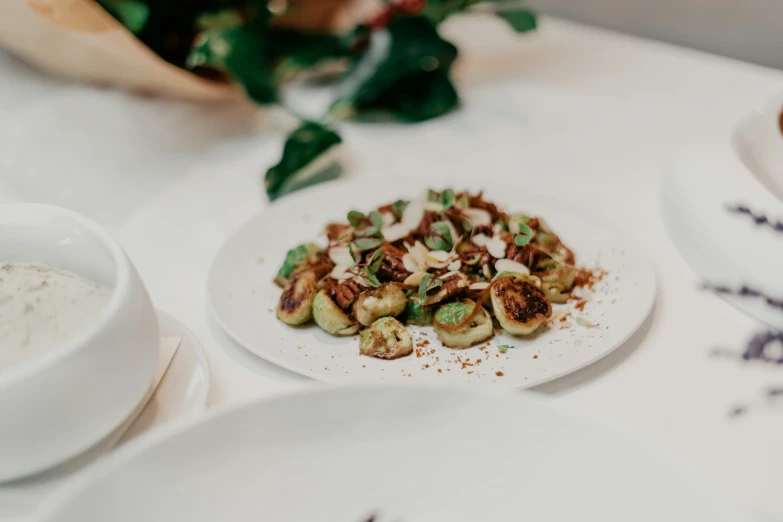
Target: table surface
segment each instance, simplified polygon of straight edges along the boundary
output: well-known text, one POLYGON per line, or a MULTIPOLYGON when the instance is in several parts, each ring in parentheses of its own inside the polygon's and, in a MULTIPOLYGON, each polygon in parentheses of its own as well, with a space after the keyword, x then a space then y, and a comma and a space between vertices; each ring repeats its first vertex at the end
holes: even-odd
MULTIPOLYGON (((451 20, 443 29, 463 52, 455 74, 463 97, 462 109, 445 117, 418 125, 345 123, 345 177, 429 176, 435 185, 479 176, 496 179, 577 200, 635 236, 653 260, 660 283, 655 310, 639 332, 607 358, 583 370, 534 389, 645 434, 680 455, 708 475, 723 491, 761 513, 783 514, 777 471, 783 468, 783 407, 764 395, 768 386, 783 385, 783 367, 743 363, 736 358, 712 356, 715 347, 739 351, 762 326, 698 287, 698 282, 668 240, 658 213, 659 178, 676 152, 694 139, 724 139, 741 116, 783 88, 783 72, 552 19, 543 19, 538 34, 518 37, 490 18, 476 17, 451 20), (744 415, 730 414, 739 406, 748 408, 744 415)), ((202 341, 212 364, 211 405, 284 392, 309 381, 259 360, 228 340, 208 317, 205 301, 205 278, 213 256, 234 229, 267 206, 260 187, 261 173, 278 158, 285 120, 274 111, 259 111, 244 103, 199 106, 167 100, 141 98, 113 90, 96 89, 49 78, 0 53, 0 202, 29 201, 56 204, 75 209, 107 226, 126 247, 158 307, 181 319, 202 341)))

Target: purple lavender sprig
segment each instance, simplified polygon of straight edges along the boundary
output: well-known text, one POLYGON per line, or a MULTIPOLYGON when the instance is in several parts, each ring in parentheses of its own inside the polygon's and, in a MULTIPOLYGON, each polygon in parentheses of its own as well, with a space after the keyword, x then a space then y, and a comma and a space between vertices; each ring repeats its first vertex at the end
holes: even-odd
POLYGON ((783 299, 781 299, 766 295, 763 291, 752 288, 746 285, 744 285, 738 289, 733 289, 727 286, 708 283, 703 283, 701 289, 710 290, 718 294, 739 296, 740 297, 748 297, 762 299, 769 306, 779 311, 783 312, 783 299))
POLYGON ((728 205, 727 208, 729 212, 741 214, 745 215, 751 218, 756 225, 769 227, 776 232, 783 233, 783 221, 770 219, 769 217, 761 213, 754 213, 754 211, 748 207, 743 205, 728 205))

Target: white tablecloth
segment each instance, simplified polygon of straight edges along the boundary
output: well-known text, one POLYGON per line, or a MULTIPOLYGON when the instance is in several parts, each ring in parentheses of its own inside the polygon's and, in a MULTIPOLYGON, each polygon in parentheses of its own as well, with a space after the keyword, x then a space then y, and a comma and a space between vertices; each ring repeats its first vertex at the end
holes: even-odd
MULTIPOLYGON (((633 234, 646 249, 658 269, 659 297, 652 316, 632 339, 605 360, 537 389, 638 431, 676 452, 712 478, 723 490, 758 511, 783 515, 780 473, 783 468, 783 407, 764 397, 765 386, 783 385, 783 368, 709 355, 715 346, 739 350, 761 327, 717 298, 698 290, 698 282, 668 240, 658 214, 658 179, 674 153, 692 139, 725 137, 743 113, 783 88, 782 72, 550 19, 543 20, 538 34, 518 38, 493 19, 473 18, 450 21, 444 31, 460 46, 462 56, 456 75, 464 101, 461 111, 421 125, 346 124, 343 129, 347 160, 346 177, 430 176, 435 184, 478 176, 498 178, 579 201, 633 234), (737 405, 751 405, 746 415, 729 416, 737 405)), ((236 227, 265 208, 260 176, 281 151, 280 119, 244 104, 197 106, 75 85, 48 78, 0 53, 0 200, 45 202, 69 207, 101 222, 118 236, 141 273, 157 306, 184 321, 204 343, 213 368, 211 405, 287 391, 306 380, 259 360, 232 343, 210 322, 205 304, 205 274, 218 247, 236 227)))

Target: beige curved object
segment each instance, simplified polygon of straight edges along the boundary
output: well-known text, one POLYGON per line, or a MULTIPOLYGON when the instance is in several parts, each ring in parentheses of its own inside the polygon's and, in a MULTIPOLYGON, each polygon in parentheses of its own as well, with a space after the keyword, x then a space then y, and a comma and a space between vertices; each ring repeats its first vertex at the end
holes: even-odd
POLYGON ((28 0, 29 7, 40 16, 58 27, 72 31, 97 33, 110 31, 116 28, 117 22, 92 0, 28 0))
POLYGON ((92 0, 1 0, 0 5, 0 44, 14 54, 40 68, 58 76, 105 85, 116 85, 136 91, 198 101, 235 99, 243 96, 240 87, 207 80, 168 63, 160 58, 92 0))

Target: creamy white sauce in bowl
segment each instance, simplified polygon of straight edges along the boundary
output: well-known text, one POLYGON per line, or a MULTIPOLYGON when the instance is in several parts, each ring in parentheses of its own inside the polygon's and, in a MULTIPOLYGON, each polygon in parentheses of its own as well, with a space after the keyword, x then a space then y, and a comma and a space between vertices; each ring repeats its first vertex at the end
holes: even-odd
POLYGON ((76 339, 100 319, 111 297, 111 289, 74 273, 34 262, 0 262, 0 373, 6 370, 37 358, 62 344, 76 339))

